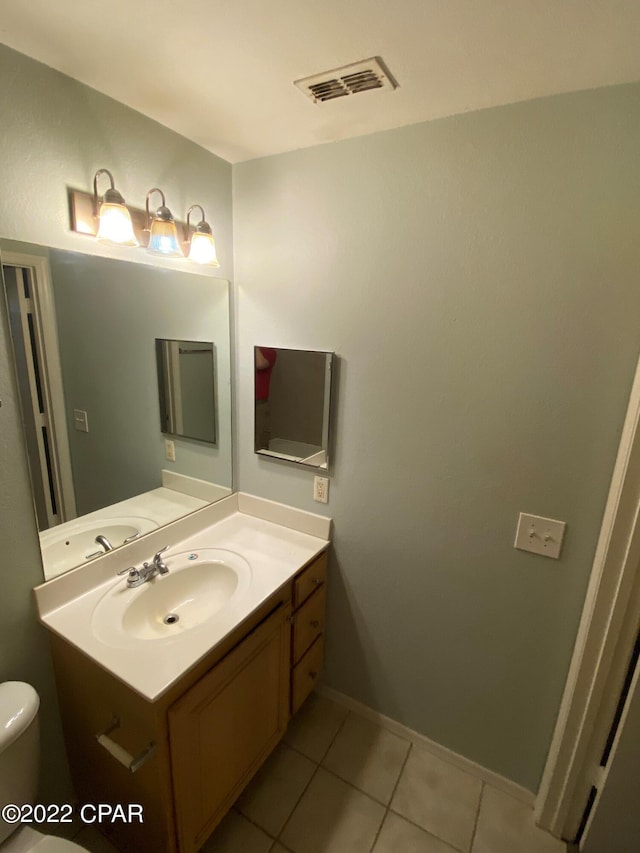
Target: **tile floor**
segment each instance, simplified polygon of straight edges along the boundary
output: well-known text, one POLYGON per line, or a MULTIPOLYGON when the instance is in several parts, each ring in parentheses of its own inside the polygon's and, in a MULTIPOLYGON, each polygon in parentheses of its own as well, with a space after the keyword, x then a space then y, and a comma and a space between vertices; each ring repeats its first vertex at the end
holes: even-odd
MULTIPOLYGON (((202 853, 565 853, 566 846, 534 826, 531 808, 428 752, 424 747, 412 743, 315 693, 292 721, 287 734, 204 847, 202 853)), ((85 830, 75 839, 93 853, 113 853, 112 846, 85 830)))

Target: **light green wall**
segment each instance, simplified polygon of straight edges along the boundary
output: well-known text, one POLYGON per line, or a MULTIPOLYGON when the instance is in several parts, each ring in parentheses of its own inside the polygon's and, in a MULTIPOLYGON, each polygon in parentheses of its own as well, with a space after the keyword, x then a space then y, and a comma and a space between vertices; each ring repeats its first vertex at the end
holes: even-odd
POLYGON ((50 257, 77 511, 79 516, 160 486, 163 468, 232 489, 229 288, 226 280, 53 250, 50 257), (217 363, 219 434, 216 446, 175 438, 176 463, 166 461, 163 433, 160 429, 155 342, 156 337, 215 342, 217 363), (89 433, 77 432, 73 424, 73 409, 88 411, 89 433))
MULTIPOLYGON (((97 254, 119 255, 117 251, 102 249, 92 241, 69 232, 66 186, 89 190, 94 172, 103 166, 113 171, 117 185, 129 203, 142 207, 147 189, 158 185, 165 190, 168 204, 181 219, 189 203, 202 203, 215 232, 221 266, 214 274, 225 279, 232 279, 231 166, 169 130, 118 103, 22 55, 0 45, 0 237, 97 254)), ((53 680, 45 632, 36 622, 31 590, 41 579, 41 564, 6 333, 4 303, 0 299, 0 451, 0 550, 2 554, 1 582, 4 617, 0 622, 0 679, 27 679, 40 691, 43 734, 42 795, 46 801, 61 802, 68 798, 68 779, 60 733, 53 680)), ((141 252, 121 251, 120 258, 158 265, 162 264, 141 252)))
POLYGON ((541 774, 566 675, 640 343, 640 86, 634 85, 552 98, 479 112, 249 162, 234 167, 234 216, 238 325, 239 480, 241 489, 333 516, 336 554, 331 567, 326 680, 330 685, 535 791, 541 774), (252 347, 256 345, 335 350, 340 358, 335 467, 328 507, 312 502, 312 474, 252 454, 252 347), (558 563, 512 549, 519 510, 568 521, 563 557, 558 563))

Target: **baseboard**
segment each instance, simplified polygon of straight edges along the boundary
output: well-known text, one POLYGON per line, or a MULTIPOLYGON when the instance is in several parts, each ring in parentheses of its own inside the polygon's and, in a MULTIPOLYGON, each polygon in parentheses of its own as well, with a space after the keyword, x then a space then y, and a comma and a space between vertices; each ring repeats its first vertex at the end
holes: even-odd
POLYGON ((535 797, 534 793, 512 781, 448 749, 417 732, 338 691, 321 684, 316 689, 317 693, 359 714, 370 721, 407 740, 426 749, 435 756, 474 776, 533 808, 535 797))

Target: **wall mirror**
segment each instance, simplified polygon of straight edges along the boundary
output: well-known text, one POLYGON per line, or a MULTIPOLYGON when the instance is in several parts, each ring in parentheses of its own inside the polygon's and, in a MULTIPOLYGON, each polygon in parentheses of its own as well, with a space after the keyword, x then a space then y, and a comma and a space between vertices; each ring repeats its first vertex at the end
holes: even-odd
POLYGON ((261 455, 315 468, 328 469, 329 463, 332 377, 335 353, 255 346, 254 351, 255 377, 255 452, 261 455))
POLYGON ((214 342, 155 339, 161 431, 166 434, 216 444, 216 434, 215 373, 214 342))
POLYGON ((229 286, 226 280, 0 239, 4 295, 0 303, 8 311, 36 515, 46 578, 52 577, 231 493, 232 477, 229 286), (172 437, 172 453, 168 451, 159 413, 157 339, 210 349, 207 354, 190 357, 207 362, 209 409, 207 417, 182 409, 183 424, 199 418, 199 429, 208 430, 207 438, 172 437))

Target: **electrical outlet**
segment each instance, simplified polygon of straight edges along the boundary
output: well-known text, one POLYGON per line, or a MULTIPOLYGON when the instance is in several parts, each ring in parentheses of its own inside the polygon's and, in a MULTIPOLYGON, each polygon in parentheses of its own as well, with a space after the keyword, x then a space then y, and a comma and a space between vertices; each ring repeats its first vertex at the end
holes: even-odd
POLYGON ((314 476, 314 492, 313 496, 315 501, 326 504, 328 503, 329 483, 329 478, 326 477, 314 476))
POLYGON ((165 439, 165 454, 167 460, 175 462, 176 457, 175 454, 175 445, 174 441, 169 439, 165 439))
POLYGON ((536 554, 556 559, 559 557, 566 526, 564 522, 520 512, 514 547, 518 549, 529 551, 536 554))

